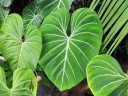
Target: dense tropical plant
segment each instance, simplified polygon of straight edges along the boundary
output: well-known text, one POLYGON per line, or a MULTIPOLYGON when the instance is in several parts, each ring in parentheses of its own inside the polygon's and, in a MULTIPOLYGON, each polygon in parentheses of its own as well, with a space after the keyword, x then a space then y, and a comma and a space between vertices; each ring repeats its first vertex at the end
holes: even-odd
POLYGON ((89 9, 85 8, 81 9, 78 10, 73 13, 71 19, 70 18, 70 14, 68 11, 70 7, 72 1, 67 0, 67 1, 62 2, 64 1, 59 0, 53 1, 52 0, 48 2, 44 0, 44 1, 39 0, 41 1, 34 1, 23 10, 23 21, 22 18, 17 14, 11 14, 5 18, 0 31, 0 45, 1 43, 0 49, 6 61, 8 61, 12 70, 14 71, 18 68, 28 68, 34 71, 35 71, 40 54, 42 46, 42 41, 40 31, 41 29, 42 32, 43 44, 44 49, 43 49, 40 62, 39 62, 41 66, 45 72, 47 76, 61 91, 64 90, 68 89, 74 86, 84 79, 86 75, 85 69, 89 61, 95 56, 99 53, 99 50, 101 43, 103 31, 102 33, 102 26, 99 19, 97 14, 89 9), (42 22, 43 18, 44 18, 42 25, 40 30, 34 26, 35 25, 39 27, 41 22, 42 22), (84 58, 79 58, 79 56, 74 54, 76 53, 74 52, 79 52, 77 53, 83 57, 84 58), (52 8, 48 10, 45 9, 50 7, 52 8), (44 3, 45 7, 40 5, 44 3), (49 70, 50 68, 55 70, 49 70), (92 37, 95 39, 90 39, 92 37), (42 16, 41 18, 41 14, 42 12, 42 16), (93 27, 93 29, 89 28, 93 27), (78 74, 83 73, 80 75, 78 74), (48 74, 51 73, 53 74, 48 74))
MULTIPOLYGON (((91 89, 95 96, 123 96, 127 95, 128 83, 128 78, 127 74, 123 73, 119 65, 115 59, 110 56, 106 55, 98 55, 100 51, 100 53, 105 53, 111 55, 115 49, 126 35, 128 28, 127 18, 128 12, 127 3, 128 5, 128 0, 93 0, 93 1, 89 9, 87 8, 82 8, 75 10, 75 8, 71 10, 71 14, 69 11, 74 0, 34 0, 30 3, 24 8, 22 13, 22 17, 15 13, 8 15, 9 11, 8 7, 12 2, 12 0, 0 0, 0 50, 0 54, 3 54, 0 57, 0 63, 2 63, 0 69, 0 81, 3 85, 0 86, 0 93, 2 96, 11 95, 18 96, 17 92, 22 93, 18 95, 20 96, 27 95, 32 96, 36 96, 37 84, 36 77, 39 73, 43 77, 46 86, 50 86, 49 80, 61 91, 72 88, 83 80, 87 76, 88 82, 91 89), (99 6, 99 2, 102 4, 99 10, 97 10, 97 6, 99 6), (117 35, 117 38, 112 43, 112 41, 117 35), (103 34, 104 35, 103 42, 101 43, 103 34), (92 10, 96 9, 97 13, 92 10), (104 28, 104 34, 102 33, 104 28), (107 46, 111 44, 111 47, 107 46), (7 78, 7 84, 5 83, 7 78), (19 77, 22 75, 24 77, 19 77), (41 53, 42 47, 43 49, 41 53), (97 81, 101 80, 101 82, 97 81)), ((80 7, 84 6, 84 2, 80 7)), ((76 2, 80 0, 75 0, 76 2)))
MULTIPOLYGON (((127 92, 128 88, 128 74, 124 73, 121 68, 119 64, 113 57, 106 55, 100 55, 95 57, 89 62, 89 63, 87 67, 87 77, 89 86, 95 96, 127 96, 128 94, 127 92)), ((107 45, 110 45, 110 43, 112 43, 111 46, 107 49, 106 53, 107 54, 111 55, 112 53, 122 40, 126 35, 128 32, 128 21, 127 23, 128 18, 127 17, 128 13, 128 9, 127 4, 128 6, 128 0, 112 0, 114 1, 108 0, 104 0, 98 13, 101 18, 102 23, 103 23, 105 39, 103 40, 103 44, 101 48, 101 53, 103 52, 105 48, 107 48, 107 45), (115 35, 117 35, 117 36, 113 42, 111 41, 113 40, 115 35), (107 36, 106 34, 107 32, 107 36)), ((96 2, 99 2, 100 0, 98 1, 94 0, 90 8, 94 10, 97 4, 96 2)))

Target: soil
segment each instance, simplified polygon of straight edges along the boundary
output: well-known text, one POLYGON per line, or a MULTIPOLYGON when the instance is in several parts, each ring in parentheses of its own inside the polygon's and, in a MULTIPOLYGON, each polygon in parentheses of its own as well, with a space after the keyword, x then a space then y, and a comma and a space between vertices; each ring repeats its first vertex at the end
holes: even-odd
POLYGON ((38 89, 37 96, 93 96, 91 92, 88 87, 87 82, 88 81, 84 80, 82 82, 73 88, 72 89, 61 92, 54 86, 51 88, 49 88, 40 84, 39 85, 38 89))

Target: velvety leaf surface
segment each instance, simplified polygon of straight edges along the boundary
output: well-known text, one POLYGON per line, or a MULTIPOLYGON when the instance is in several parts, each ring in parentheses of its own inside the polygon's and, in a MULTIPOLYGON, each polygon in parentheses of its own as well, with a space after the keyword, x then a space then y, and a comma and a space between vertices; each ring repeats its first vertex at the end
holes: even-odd
POLYGON ((39 9, 39 7, 36 1, 33 1, 33 2, 26 6, 23 11, 23 17, 24 25, 27 26, 32 25, 39 26, 43 19, 43 17, 39 9))
POLYGON ((123 72, 119 64, 113 57, 106 55, 101 55, 94 57, 90 62, 87 67, 87 77, 89 86, 91 89, 91 90, 94 94, 94 96, 128 96, 128 75, 123 72))
POLYGON ((14 0, 0 0, 0 5, 4 6, 5 7, 9 7, 14 0))
POLYGON ((55 11, 60 8, 64 8, 69 10, 70 8, 70 6, 73 0, 38 0, 38 2, 40 10, 45 18, 46 17, 52 12, 55 11))
MULTIPOLYGON (((0 5, 0 14, 1 14, 3 18, 7 16, 8 16, 10 10, 9 9, 9 8, 4 7, 0 5)), ((1 19, 1 15, 0 17, 1 19)))
POLYGON ((64 9, 60 9, 50 14, 44 21, 41 28, 43 41, 44 47, 43 45, 44 50, 43 50, 40 62, 39 62, 48 77, 61 91, 64 90, 69 89, 74 86, 76 85, 85 78, 86 74, 86 70, 85 69, 88 63, 94 56, 98 54, 101 42, 103 32, 102 30, 102 26, 98 17, 96 13, 86 8, 81 8, 73 13, 73 14, 70 20, 70 13, 64 9), (71 22, 68 21, 72 20, 71 21, 71 22), (67 25, 71 24, 70 25, 70 26, 67 25))
POLYGON ((0 96, 36 96, 37 84, 36 78, 35 77, 32 71, 27 69, 22 68, 18 68, 18 69, 14 71, 13 77, 13 81, 12 88, 8 88, 7 84, 6 83, 6 78, 4 70, 0 67, 0 96))
POLYGON ((30 26, 24 29, 23 24, 22 18, 17 14, 12 14, 5 18, 5 19, 3 24, 1 28, 0 35, 0 50, 1 50, 4 57, 10 64, 12 69, 15 70, 17 68, 21 68, 21 67, 25 68, 29 68, 33 70, 35 70, 40 54, 42 47, 42 43, 41 34, 37 27, 33 26, 30 26))

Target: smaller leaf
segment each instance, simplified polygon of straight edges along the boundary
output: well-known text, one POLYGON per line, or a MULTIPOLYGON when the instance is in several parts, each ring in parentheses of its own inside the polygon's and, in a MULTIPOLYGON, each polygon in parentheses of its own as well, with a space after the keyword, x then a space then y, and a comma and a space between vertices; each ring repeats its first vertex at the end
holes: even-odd
POLYGON ((44 17, 44 18, 48 16, 51 12, 55 11, 60 8, 64 8, 69 10, 70 8, 70 6, 73 1, 74 0, 38 0, 39 7, 44 17))
POLYGON ((14 0, 0 0, 0 5, 4 6, 5 7, 9 7, 14 0))
MULTIPOLYGON (((9 12, 9 8, 4 7, 0 5, 0 13, 4 19, 6 16, 8 16, 9 12)), ((0 17, 1 17, 1 16, 0 15, 0 17)))
POLYGON ((10 15, 6 17, 0 31, 0 45, 1 43, 0 49, 2 52, 3 57, 4 55, 5 60, 9 62, 10 65, 12 70, 14 70, 18 68, 28 68, 34 71, 36 68, 39 57, 41 52, 42 46, 42 42, 41 33, 37 27, 35 26, 30 26, 26 28, 24 28, 22 19, 20 15, 16 14, 10 14, 10 15))
POLYGON ((36 96, 37 84, 36 78, 35 77, 32 71, 28 69, 23 68, 19 68, 15 71, 14 72, 13 77, 12 81, 13 80, 12 88, 8 88, 7 84, 6 83, 6 78, 4 70, 0 67, 0 96, 36 96), (29 87, 31 85, 33 85, 33 90, 30 90, 29 87))
POLYGON ((128 91, 128 75, 125 74, 122 70, 119 64, 113 57, 106 55, 101 55, 94 57, 90 62, 87 67, 87 78, 89 86, 91 90, 94 94, 94 96, 128 96, 127 89, 128 91))
POLYGON ((38 6, 36 2, 37 1, 33 2, 26 6, 23 11, 23 21, 25 26, 33 25, 38 26, 39 26, 43 19, 43 18, 42 14, 41 14, 38 6))

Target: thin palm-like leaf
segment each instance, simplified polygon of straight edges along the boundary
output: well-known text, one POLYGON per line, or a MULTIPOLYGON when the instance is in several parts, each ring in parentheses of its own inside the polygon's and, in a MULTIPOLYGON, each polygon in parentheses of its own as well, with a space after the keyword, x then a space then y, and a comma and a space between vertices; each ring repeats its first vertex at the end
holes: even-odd
POLYGON ((113 43, 107 52, 107 54, 110 54, 110 56, 115 49, 120 43, 124 37, 125 37, 128 32, 128 22, 123 28, 113 43))
POLYGON ((117 33, 124 25, 127 21, 128 19, 127 20, 128 12, 128 7, 118 19, 114 25, 109 32, 103 42, 104 45, 101 51, 103 51, 111 41, 113 38, 117 33))
MULTIPOLYGON (((123 2, 123 0, 120 0, 117 2, 114 0, 110 3, 110 6, 109 7, 103 16, 101 20, 103 24, 104 27, 108 21, 109 22, 114 15, 115 13, 116 12, 123 2), (115 2, 114 3, 114 1, 115 1, 115 2)), ((120 15, 119 14, 119 16, 120 16, 120 15)))
POLYGON ((90 9, 94 10, 100 1, 101 0, 93 0, 92 5, 91 3, 90 9))
MULTIPOLYGON (((105 38, 103 41, 102 47, 101 49, 101 53, 105 51, 103 50, 107 49, 105 48, 108 47, 108 50, 107 54, 112 54, 112 53, 118 45, 116 44, 119 44, 123 39, 126 36, 127 32, 121 29, 125 26, 126 26, 126 23, 128 19, 127 17, 128 15, 128 0, 103 0, 103 1, 98 13, 100 17, 102 23, 103 23, 105 38), (116 34, 117 36, 117 37, 114 42, 112 42, 112 41, 115 36, 116 34), (114 44, 110 44, 112 45, 109 47, 107 46, 111 43, 110 42, 114 44), (119 43, 116 43, 118 39, 120 40, 117 42, 119 43), (119 39, 120 37, 122 39, 119 39), (124 34, 125 32, 125 36, 124 34), (121 35, 122 34, 124 35, 121 35)), ((94 10, 96 7, 93 8, 92 6, 97 6, 98 4, 97 5, 96 0, 93 0, 93 2, 90 8, 94 10)))
POLYGON ((128 5, 128 1, 125 1, 120 7, 115 14, 115 16, 114 14, 111 20, 110 20, 104 29, 104 33, 105 33, 109 30, 112 25, 113 23, 114 25, 114 22, 120 17, 118 16, 122 16, 120 15, 124 12, 128 5))

